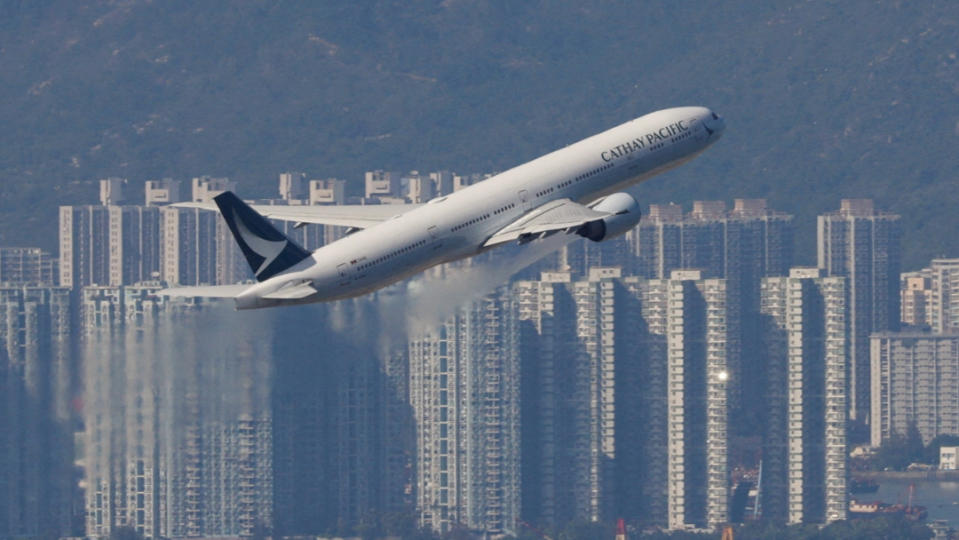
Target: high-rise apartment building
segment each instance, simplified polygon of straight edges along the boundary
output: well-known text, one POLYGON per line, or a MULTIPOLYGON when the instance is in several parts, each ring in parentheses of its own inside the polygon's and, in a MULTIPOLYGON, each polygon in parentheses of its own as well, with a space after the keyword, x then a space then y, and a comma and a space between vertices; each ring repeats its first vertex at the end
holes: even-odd
POLYGON ((744 284, 756 282, 755 288, 758 295, 758 279, 769 276, 785 276, 792 262, 793 252, 793 232, 792 216, 769 209, 764 199, 736 199, 732 210, 727 211, 723 201, 695 201, 691 212, 683 216, 681 207, 675 204, 653 205, 637 227, 628 233, 630 249, 636 257, 634 272, 639 276, 651 279, 668 279, 673 269, 700 269, 704 276, 731 279, 744 284))
POLYGON ((422 174, 417 171, 411 171, 402 178, 403 189, 405 198, 411 203, 418 204, 424 203, 436 196, 436 188, 435 181, 428 174, 422 174))
POLYGON ((576 494, 572 487, 570 472, 576 460, 589 459, 587 445, 575 446, 571 410, 583 407, 587 396, 574 393, 574 367, 577 343, 576 307, 571 288, 572 279, 569 272, 544 272, 538 280, 518 281, 511 284, 516 305, 522 363, 520 380, 522 456, 521 507, 524 521, 546 527, 554 527, 576 515, 585 516, 587 504, 577 509, 576 500, 586 501, 592 493, 576 494))
POLYGON ((674 269, 700 269, 704 278, 722 278, 727 280, 727 298, 732 310, 728 321, 731 337, 727 347, 727 357, 731 374, 738 382, 731 397, 731 406, 739 411, 735 417, 747 419, 738 428, 748 431, 754 419, 748 413, 761 407, 762 395, 755 393, 740 395, 740 389, 757 387, 754 378, 763 374, 762 355, 756 345, 759 341, 759 281, 766 276, 786 276, 793 257, 793 224, 791 216, 769 209, 764 199, 736 199, 730 211, 722 201, 695 201, 692 210, 684 216, 679 205, 652 205, 637 227, 628 234, 629 248, 635 256, 630 266, 635 274, 650 279, 668 279, 674 269))
POLYGON ((144 191, 144 202, 145 206, 153 206, 164 205, 183 201, 181 193, 181 181, 168 178, 160 180, 149 180, 145 182, 144 191))
POLYGON ((60 284, 69 287, 80 287, 93 284, 104 285, 116 285, 129 284, 158 278, 160 271, 160 216, 158 208, 137 206, 85 206, 61 206, 59 218, 60 270, 60 284))
POLYGON ((902 324, 915 327, 931 327, 932 319, 932 310, 933 296, 932 279, 927 270, 922 271, 902 273, 900 277, 900 303, 901 307, 900 320, 902 324))
POLYGON ((280 199, 288 201, 308 199, 309 193, 309 185, 306 174, 301 172, 285 172, 279 174, 279 184, 278 188, 280 199))
POLYGON ((520 511, 520 452, 519 355, 514 308, 505 289, 473 304, 424 336, 410 341, 410 398, 415 424, 415 491, 417 519, 420 524, 439 532, 447 532, 458 526, 493 534, 513 534, 520 511))
POLYGON ((84 205, 86 206, 61 206, 59 210, 59 263, 60 275, 59 284, 66 287, 80 287, 92 284, 109 284, 110 255, 109 250, 109 214, 108 207, 102 206, 84 205))
POLYGON ((651 204, 648 213, 642 217, 639 224, 625 235, 631 252, 634 257, 634 262, 629 268, 635 275, 649 279, 657 279, 668 278, 672 270, 683 268, 682 253, 683 212, 681 206, 672 203, 663 205, 651 204))
POLYGON ((729 313, 724 279, 703 279, 701 271, 674 271, 669 279, 648 280, 622 276, 619 268, 594 267, 584 279, 565 272, 543 272, 541 279, 514 282, 513 291, 521 327, 523 439, 523 519, 546 526, 557 526, 568 520, 603 520, 618 516, 639 524, 677 529, 715 527, 727 520, 728 482, 727 449, 729 372, 726 354, 731 337, 727 324, 729 313))
POLYGON ((169 284, 190 286, 217 284, 217 225, 221 218, 217 213, 194 208, 165 207, 160 209, 161 223, 161 235, 160 258, 162 262, 161 279, 169 284))
POLYGON ((759 498, 763 518, 787 523, 826 523, 847 518, 846 456, 846 302, 845 279, 841 277, 822 277, 822 270, 815 268, 792 268, 789 277, 772 277, 762 279, 762 312, 767 318, 762 332, 767 361, 766 380, 758 382, 766 389, 765 396, 761 491, 759 498))
POLYGON ((694 201, 692 210, 685 216, 682 235, 681 252, 683 269, 699 269, 704 277, 711 278, 719 278, 724 277, 725 261, 725 229, 726 207, 724 201, 694 201))
POLYGON ((56 260, 48 253, 38 248, 27 248, 9 247, 0 249, 0 285, 54 285, 59 277, 56 260))
POLYGON ((493 177, 494 173, 474 173, 470 174, 458 175, 454 174, 452 178, 453 182, 453 190, 454 192, 487 179, 493 177))
POLYGON ((397 171, 391 171, 376 170, 365 172, 365 198, 369 199, 374 197, 383 198, 398 198, 402 196, 401 187, 401 173, 397 171))
POLYGON ((236 191, 236 182, 224 177, 216 178, 205 175, 193 178, 191 182, 191 200, 194 202, 205 202, 212 203, 214 197, 225 191, 236 191))
POLYGON ((452 172, 448 171, 436 171, 429 174, 434 184, 434 190, 437 196, 448 195, 454 191, 454 176, 452 172))
POLYGON ((158 284, 128 287, 88 287, 81 290, 82 356, 84 363, 84 452, 79 458, 84 467, 86 535, 93 538, 107 537, 119 527, 131 527, 146 537, 249 535, 257 528, 272 525, 272 430, 266 383, 270 359, 270 326, 254 320, 223 326, 223 311, 206 307, 192 300, 157 297, 158 284))
POLYGON ((925 326, 935 333, 941 333, 959 330, 959 259, 933 259, 929 267, 916 272, 903 273, 900 280, 901 310, 901 319, 903 323, 921 327, 925 326))
POLYGON ((333 178, 328 179, 314 179, 309 181, 309 204, 313 205, 320 204, 346 204, 346 196, 345 189, 346 181, 333 178))
POLYGON ((661 294, 666 309, 668 361, 667 387, 668 395, 667 432, 667 493, 668 499, 667 524, 670 529, 699 528, 714 528, 728 521, 728 433, 729 411, 728 396, 731 375, 727 361, 727 345, 731 336, 726 324, 730 308, 726 294, 726 281, 721 279, 704 279, 701 270, 675 270, 669 280, 655 280, 650 286, 663 288, 661 294))
POLYGON ((158 279, 160 274, 160 216, 158 208, 138 206, 109 206, 109 232, 108 236, 109 248, 109 281, 105 284, 114 285, 122 285, 158 279))
POLYGON ((74 472, 73 435, 77 419, 72 406, 77 393, 77 377, 75 359, 75 322, 72 316, 72 299, 69 289, 59 287, 3 286, 0 290, 0 537, 40 537, 75 536, 78 532, 74 526, 79 496, 76 476, 74 472))
POLYGON ((793 225, 792 216, 768 209, 765 199, 735 199, 733 208, 724 219, 724 248, 722 277, 726 278, 728 299, 736 305, 730 323, 730 329, 736 337, 728 351, 731 372, 739 378, 732 397, 737 416, 741 416, 745 421, 736 426, 739 432, 751 432, 750 425, 755 419, 755 413, 765 405, 765 395, 756 389, 762 388, 760 381, 766 367, 766 360, 761 347, 760 284, 763 277, 788 276, 793 256, 793 225))
POLYGON ((108 206, 122 205, 127 203, 127 192, 126 188, 128 183, 127 179, 115 177, 99 180, 99 197, 101 205, 108 206))
POLYGON ((929 269, 933 290, 930 310, 930 325, 933 332, 948 332, 959 331, 959 259, 933 259, 929 269))
POLYGON ((931 334, 923 332, 904 331, 876 333, 871 336, 872 387, 871 400, 871 444, 877 447, 894 435, 906 436, 911 426, 916 427, 925 445, 939 435, 959 433, 959 334, 931 334))
POLYGON ((568 272, 544 272, 539 280, 519 281, 512 285, 520 321, 523 367, 521 382, 523 425, 523 513, 527 521, 556 527, 569 520, 594 521, 625 515, 641 520, 649 512, 641 500, 643 456, 649 430, 641 418, 639 408, 646 385, 640 383, 642 365, 647 359, 636 349, 643 340, 636 323, 640 314, 638 301, 622 277, 619 267, 594 267, 581 279, 568 272))
POLYGON ((330 530, 346 530, 375 518, 399 514, 412 516, 411 477, 413 452, 413 419, 408 397, 407 342, 382 331, 375 340, 358 340, 355 333, 341 329, 386 328, 389 323, 379 318, 381 305, 390 302, 382 290, 374 301, 368 298, 273 312, 270 319, 274 329, 272 407, 274 438, 274 535, 318 535, 330 530))
POLYGON ((870 382, 869 337, 871 333, 898 329, 900 316, 900 295, 899 286, 901 249, 899 216, 875 210, 871 199, 843 199, 839 211, 819 216, 817 224, 818 250, 818 266, 826 271, 827 276, 847 277, 849 346, 848 405, 850 409, 850 419, 867 424, 870 407, 870 382))
POLYGON ((584 278, 588 276, 591 268, 598 267, 611 267, 626 268, 630 261, 628 243, 624 235, 599 242, 578 238, 568 243, 553 255, 548 256, 545 262, 553 258, 557 270, 572 272, 575 277, 584 278))

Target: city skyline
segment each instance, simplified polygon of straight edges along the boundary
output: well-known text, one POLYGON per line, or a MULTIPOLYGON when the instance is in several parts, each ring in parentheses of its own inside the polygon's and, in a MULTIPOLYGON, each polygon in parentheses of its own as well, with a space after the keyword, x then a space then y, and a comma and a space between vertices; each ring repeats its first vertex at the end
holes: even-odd
MULTIPOLYGON (((70 288, 49 283, 54 277, 79 275, 40 250, 0 248, 4 274, 22 281, 0 287, 4 306, 24 305, 27 291, 62 291, 70 354, 59 363, 79 372, 60 376, 60 403, 81 398, 84 412, 66 414, 78 426, 78 471, 69 474, 82 488, 86 534, 103 535, 126 523, 150 537, 183 534, 250 534, 254 529, 296 534, 330 530, 380 514, 416 515, 411 523, 442 533, 463 526, 475 531, 516 534, 519 521, 557 528, 567 518, 601 522, 624 516, 632 523, 671 529, 712 529, 727 521, 731 510, 729 440, 731 433, 762 434, 764 479, 760 515, 792 524, 846 519, 845 455, 844 400, 846 335, 844 277, 793 266, 791 217, 769 209, 763 200, 736 199, 729 210, 723 201, 700 201, 686 214, 676 205, 656 206, 628 236, 604 243, 580 242, 562 247, 420 337, 391 332, 362 347, 355 329, 373 330, 391 320, 376 296, 230 327, 265 341, 235 341, 244 353, 199 353, 202 345, 182 343, 175 358, 159 352, 192 320, 236 319, 236 313, 203 303, 161 300, 153 294, 163 286, 155 278, 176 274, 197 282, 202 272, 214 283, 237 277, 195 266, 199 249, 239 262, 210 213, 159 205, 89 205, 62 210, 65 252, 88 263, 87 275, 109 283, 70 288), (295 366, 314 342, 295 335, 304 315, 320 322, 322 336, 342 335, 334 349, 357 357, 345 363, 324 359, 333 372, 295 366), (178 386, 189 395, 222 394, 217 384, 258 395, 256 406, 225 411, 213 402, 169 398, 178 386), (745 347, 769 329, 763 317, 773 317, 790 343, 793 331, 809 332, 810 353, 783 355, 783 342, 764 340, 758 352, 745 347), (261 373, 244 382, 198 366, 245 353, 261 373), (800 402, 782 388, 796 385, 784 376, 829 365, 824 383, 809 382, 800 402), (129 263, 124 258, 147 242, 155 254, 129 263), (680 245, 674 263, 665 257, 663 237, 680 245), (174 359, 184 365, 181 378, 162 376, 174 359), (827 346, 824 331, 805 327, 817 318, 830 321, 827 346), (784 436, 795 422, 806 426, 803 440, 784 436), (331 377, 337 382, 318 393, 310 381, 331 377), (298 408, 329 421, 304 424, 298 408), (242 505, 266 498, 272 505, 255 511, 242 505), (778 359, 766 369, 754 359, 757 353, 778 359), (78 213, 98 228, 76 227, 78 213), (758 406, 769 406, 768 413, 740 416, 758 406), (785 466, 797 459, 810 464, 798 469, 785 466), (684 262, 703 264, 699 270, 686 269, 684 262), (761 394, 743 389, 768 386, 761 394), (832 355, 816 357, 818 346, 832 355)), ((897 275, 894 313, 925 320, 952 320, 951 260, 941 258, 919 274, 897 275), (910 290, 921 308, 897 307, 910 290)), ((310 190, 328 190, 303 174, 283 173, 279 182, 284 204, 310 201, 310 190)), ((312 246, 337 238, 341 231, 318 227, 290 230, 312 246)), ((442 194, 437 185, 456 186, 456 174, 417 175, 435 187, 416 186, 414 193, 442 194)), ((164 203, 187 196, 167 181, 143 187, 164 203)), ((200 177, 193 182, 193 196, 210 197, 230 181, 200 177)), ((124 183, 106 178, 101 193, 104 203, 122 200, 124 183)), ((904 427, 909 410, 884 423, 878 443, 904 427)), ((59 497, 78 497, 61 477, 59 497)))

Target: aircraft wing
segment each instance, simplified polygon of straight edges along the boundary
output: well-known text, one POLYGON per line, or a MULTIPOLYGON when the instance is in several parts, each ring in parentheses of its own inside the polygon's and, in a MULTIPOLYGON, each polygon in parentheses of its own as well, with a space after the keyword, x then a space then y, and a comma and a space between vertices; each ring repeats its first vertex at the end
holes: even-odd
MULTIPOLYGON (((349 227, 360 229, 367 228, 421 206, 417 204, 381 204, 379 205, 309 205, 297 206, 275 205, 251 205, 252 209, 267 218, 295 222, 299 224, 318 224, 349 227)), ((188 208, 197 208, 216 211, 218 207, 213 203, 186 202, 170 205, 175 207, 188 208)))
POLYGON ((574 232, 586 223, 614 215, 609 212, 597 211, 568 199, 558 199, 546 203, 520 218, 497 232, 484 243, 483 247, 489 247, 517 240, 523 242, 558 232, 574 232))

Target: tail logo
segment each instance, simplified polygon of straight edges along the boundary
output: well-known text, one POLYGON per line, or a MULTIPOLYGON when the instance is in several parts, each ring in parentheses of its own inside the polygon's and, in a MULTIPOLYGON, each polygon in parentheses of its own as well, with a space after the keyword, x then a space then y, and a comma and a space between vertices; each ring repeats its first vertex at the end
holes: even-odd
POLYGON ((258 255, 264 259, 260 265, 253 274, 258 275, 274 261, 283 251, 286 247, 288 242, 287 240, 270 241, 259 236, 249 229, 239 215, 236 209, 232 209, 234 219, 239 235, 247 246, 258 255))
POLYGON ((258 281, 263 281, 289 269, 310 256, 308 252, 275 228, 268 220, 228 190, 214 197, 215 202, 255 276, 258 281))

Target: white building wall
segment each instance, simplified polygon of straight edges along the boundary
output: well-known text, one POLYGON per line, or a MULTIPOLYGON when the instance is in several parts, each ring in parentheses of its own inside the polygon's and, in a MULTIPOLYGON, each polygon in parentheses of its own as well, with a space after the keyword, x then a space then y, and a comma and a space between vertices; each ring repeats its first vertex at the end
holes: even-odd
POLYGON ((674 271, 670 280, 652 280, 651 285, 665 287, 667 310, 668 373, 668 527, 675 530, 691 527, 717 527, 728 520, 728 454, 727 445, 729 369, 726 360, 726 348, 729 332, 726 326, 727 311, 725 279, 701 279, 700 271, 674 271), (704 421, 704 433, 698 425, 704 421))
POLYGON ((513 306, 505 290, 473 303, 463 311, 427 334, 410 342, 410 396, 416 427, 416 512, 421 525, 443 533, 459 525, 493 534, 513 534, 519 515, 520 472, 519 415, 519 355, 513 306))
POLYGON ((270 526, 272 515, 272 459, 271 426, 267 398, 269 327, 257 325, 229 329, 229 340, 218 336, 218 314, 190 300, 156 297, 160 284, 126 287, 88 287, 81 291, 83 333, 85 452, 83 458, 87 536, 106 539, 120 527, 132 527, 146 537, 250 535, 255 526, 270 526))
POLYGON ((871 445, 878 446, 895 434, 905 436, 910 424, 915 424, 925 444, 942 434, 959 435, 959 335, 953 334, 940 335, 916 332, 887 333, 874 334, 871 338, 872 382, 871 423, 871 445))
POLYGON ((836 277, 822 278, 819 268, 793 268, 789 277, 764 279, 762 283, 762 311, 770 320, 765 336, 769 365, 770 408, 764 443, 764 488, 761 494, 764 515, 792 523, 826 523, 845 518, 847 510, 846 465, 846 354, 845 279, 836 277))

